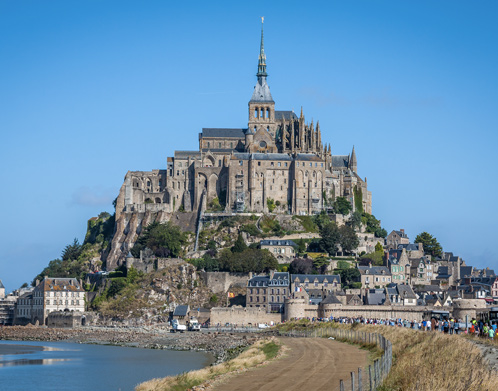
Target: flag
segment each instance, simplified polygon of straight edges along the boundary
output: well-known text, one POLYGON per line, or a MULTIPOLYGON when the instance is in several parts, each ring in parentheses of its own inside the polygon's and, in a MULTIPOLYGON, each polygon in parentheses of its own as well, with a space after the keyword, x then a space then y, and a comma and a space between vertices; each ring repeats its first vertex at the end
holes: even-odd
POLYGON ((228 292, 228 298, 234 298, 235 297, 234 293, 230 292, 228 292))

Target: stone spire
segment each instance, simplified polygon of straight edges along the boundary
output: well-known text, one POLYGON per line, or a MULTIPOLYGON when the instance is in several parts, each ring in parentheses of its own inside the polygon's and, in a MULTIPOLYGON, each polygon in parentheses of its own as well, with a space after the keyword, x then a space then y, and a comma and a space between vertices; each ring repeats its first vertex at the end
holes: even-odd
POLYGON ((258 79, 261 77, 267 77, 266 66, 266 57, 264 51, 264 34, 263 29, 264 17, 262 17, 261 36, 260 51, 258 65, 258 74, 257 72, 258 79))
POLYGON ((349 164, 349 168, 355 172, 357 171, 357 161, 354 146, 353 147, 351 155, 349 164))
POLYGON ((266 67, 266 56, 264 52, 263 24, 263 17, 262 19, 261 42, 260 47, 260 51, 258 63, 257 82, 250 102, 262 102, 275 104, 274 103, 269 87, 266 80, 267 76, 266 67))

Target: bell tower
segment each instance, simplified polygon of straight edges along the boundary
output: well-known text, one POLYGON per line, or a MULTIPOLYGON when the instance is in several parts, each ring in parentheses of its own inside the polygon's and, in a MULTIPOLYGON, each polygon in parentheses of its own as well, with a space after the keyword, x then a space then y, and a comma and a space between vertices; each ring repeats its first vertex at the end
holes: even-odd
POLYGON ((266 60, 266 56, 264 52, 264 34, 263 29, 264 17, 262 17, 261 40, 260 47, 260 51, 258 63, 257 82, 249 104, 249 112, 248 129, 255 133, 263 129, 269 134, 273 141, 275 138, 277 128, 277 124, 275 120, 275 103, 271 95, 270 89, 267 83, 266 60))

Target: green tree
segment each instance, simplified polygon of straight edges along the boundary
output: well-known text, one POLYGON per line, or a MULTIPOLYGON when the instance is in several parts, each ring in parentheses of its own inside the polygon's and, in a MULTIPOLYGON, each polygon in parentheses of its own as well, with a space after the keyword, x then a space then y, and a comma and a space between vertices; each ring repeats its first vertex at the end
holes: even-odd
POLYGON ((324 225, 331 221, 329 217, 325 211, 321 211, 321 213, 314 216, 313 218, 313 222, 317 225, 319 229, 324 225))
POLYGON ((339 260, 337 263, 337 269, 349 269, 350 267, 350 263, 346 261, 342 260, 339 260))
POLYGON ((359 211, 361 214, 363 211, 363 198, 361 186, 355 186, 353 190, 354 196, 355 207, 355 211, 359 211))
POLYGON ((149 225, 140 236, 131 251, 132 255, 137 258, 140 256, 140 251, 149 248, 157 257, 178 257, 182 251, 187 239, 185 234, 180 229, 169 221, 165 223, 161 223, 155 222, 149 225))
POLYGON ((379 242, 377 242, 375 246, 375 251, 378 252, 383 252, 383 247, 381 243, 379 242))
POLYGON ((361 225, 362 221, 362 217, 363 213, 358 210, 356 210, 352 215, 348 222, 348 226, 349 225, 354 229, 359 229, 361 225))
POLYGON ((313 268, 315 272, 319 274, 323 274, 326 272, 327 268, 329 265, 329 261, 326 257, 322 256, 321 257, 317 257, 317 258, 313 260, 313 268))
POLYGON ((334 203, 334 209, 335 213, 340 214, 347 215, 352 209, 351 203, 349 202, 347 198, 343 197, 337 197, 337 198, 334 203))
POLYGON ((360 274, 359 270, 355 268, 354 269, 350 268, 352 269, 342 269, 337 272, 341 277, 341 283, 344 289, 345 288, 351 287, 351 284, 359 281, 360 279, 360 274))
POLYGON ((443 251, 442 247, 435 237, 427 232, 421 232, 415 239, 415 243, 422 243, 424 248, 424 252, 426 255, 430 255, 434 258, 442 257, 442 251, 443 251))
POLYGON ((268 210, 271 214, 273 212, 276 207, 275 201, 271 198, 267 198, 267 204, 268 210))
POLYGON ((340 244, 342 248, 343 252, 350 253, 359 246, 359 240, 357 235, 352 227, 347 225, 344 225, 339 228, 340 238, 340 244))
POLYGON ((244 242, 243 238, 241 234, 239 234, 235 243, 231 250, 234 253, 240 253, 247 249, 248 248, 245 242, 244 242))
POLYGON ((77 238, 75 238, 72 244, 66 246, 63 251, 61 255, 62 261, 73 260, 79 259, 78 258, 81 253, 82 249, 82 247, 77 238))
POLYGON ((338 249, 337 245, 339 244, 340 240, 340 235, 339 230, 335 222, 330 221, 321 227, 320 234, 321 238, 319 244, 321 249, 329 254, 336 254, 338 249))
POLYGON ((313 262, 311 259, 307 258, 295 258, 291 263, 289 266, 289 273, 294 274, 311 274, 313 270, 313 262))

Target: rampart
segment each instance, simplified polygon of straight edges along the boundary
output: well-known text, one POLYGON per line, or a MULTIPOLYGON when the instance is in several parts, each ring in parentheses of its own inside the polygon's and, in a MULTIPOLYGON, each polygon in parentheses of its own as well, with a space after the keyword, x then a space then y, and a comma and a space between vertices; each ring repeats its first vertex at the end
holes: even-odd
POLYGON ((199 275, 205 285, 214 292, 226 292, 229 290, 230 286, 245 287, 247 286, 249 278, 249 274, 240 273, 218 272, 200 272, 199 275))
POLYGON ((210 320, 211 326, 222 325, 229 323, 233 325, 235 324, 240 326, 252 324, 253 325, 261 323, 271 324, 271 322, 276 323, 280 323, 282 320, 282 314, 278 313, 267 313, 265 309, 261 308, 249 308, 237 306, 227 308, 223 307, 216 307, 211 309, 211 313, 210 320))

